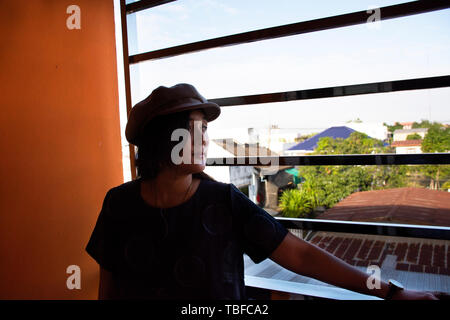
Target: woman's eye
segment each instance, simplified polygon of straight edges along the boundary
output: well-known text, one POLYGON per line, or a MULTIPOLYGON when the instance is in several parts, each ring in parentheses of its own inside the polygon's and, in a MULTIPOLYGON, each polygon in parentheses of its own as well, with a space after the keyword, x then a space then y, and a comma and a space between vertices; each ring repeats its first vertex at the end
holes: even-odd
POLYGON ((206 131, 208 127, 205 125, 203 125, 202 128, 203 131, 206 131))

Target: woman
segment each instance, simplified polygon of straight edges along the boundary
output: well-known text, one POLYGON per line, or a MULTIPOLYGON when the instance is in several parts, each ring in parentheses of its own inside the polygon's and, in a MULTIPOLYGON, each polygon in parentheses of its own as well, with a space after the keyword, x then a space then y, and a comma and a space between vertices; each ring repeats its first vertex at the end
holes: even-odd
POLYGON ((100 279, 99 298, 210 299, 245 299, 243 252, 257 263, 269 258, 291 271, 351 290, 388 299, 437 299, 433 294, 405 290, 398 284, 381 282, 380 289, 369 289, 366 284, 369 276, 323 250, 294 236, 271 216, 252 202, 233 185, 216 182, 201 171, 205 168, 208 143, 207 125, 220 115, 220 107, 202 97, 192 85, 179 84, 170 88, 160 87, 154 90, 149 97, 136 105, 131 111, 126 130, 126 136, 129 142, 138 146, 137 168, 139 178, 109 190, 105 197, 102 209, 86 250, 100 265, 100 279))

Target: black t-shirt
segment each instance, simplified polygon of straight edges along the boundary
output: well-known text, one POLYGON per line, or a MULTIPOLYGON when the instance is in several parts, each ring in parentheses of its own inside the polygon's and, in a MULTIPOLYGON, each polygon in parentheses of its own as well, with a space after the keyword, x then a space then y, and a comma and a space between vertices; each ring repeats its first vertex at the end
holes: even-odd
POLYGON ((277 248, 287 233, 287 229, 266 212, 251 201, 233 185, 209 180, 202 180, 193 196, 187 201, 175 207, 164 209, 149 206, 140 195, 140 179, 113 188, 106 194, 101 211, 86 250, 103 268, 112 272, 115 285, 119 290, 119 298, 134 299, 246 299, 245 291, 243 253, 245 253, 256 263, 263 261, 277 248))

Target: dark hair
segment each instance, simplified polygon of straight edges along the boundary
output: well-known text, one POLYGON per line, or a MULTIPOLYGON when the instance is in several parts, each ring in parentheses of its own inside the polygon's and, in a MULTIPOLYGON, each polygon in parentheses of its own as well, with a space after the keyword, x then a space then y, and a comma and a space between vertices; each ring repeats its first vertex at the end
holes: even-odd
MULTIPOLYGON (((161 115, 156 117, 146 124, 143 130, 142 136, 138 145, 138 150, 136 156, 136 163, 138 178, 145 180, 156 178, 161 169, 172 164, 171 155, 172 150, 180 141, 171 141, 172 132, 179 128, 189 130, 189 117, 191 110, 165 115, 161 115)), ((205 173, 201 172, 192 175, 197 178, 215 180, 205 173)))

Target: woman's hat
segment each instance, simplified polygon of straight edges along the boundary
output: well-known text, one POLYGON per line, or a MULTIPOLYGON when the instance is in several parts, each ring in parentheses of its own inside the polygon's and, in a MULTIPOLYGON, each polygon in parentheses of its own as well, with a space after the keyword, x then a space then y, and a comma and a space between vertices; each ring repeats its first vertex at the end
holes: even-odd
POLYGON ((189 84, 182 83, 171 87, 167 87, 161 86, 157 88, 145 99, 134 106, 130 112, 127 123, 125 133, 127 140, 134 145, 138 145, 140 136, 144 127, 149 121, 157 116, 169 114, 189 110, 202 109, 205 114, 205 119, 209 122, 214 120, 219 116, 221 111, 219 105, 208 101, 197 91, 195 87, 189 84))

